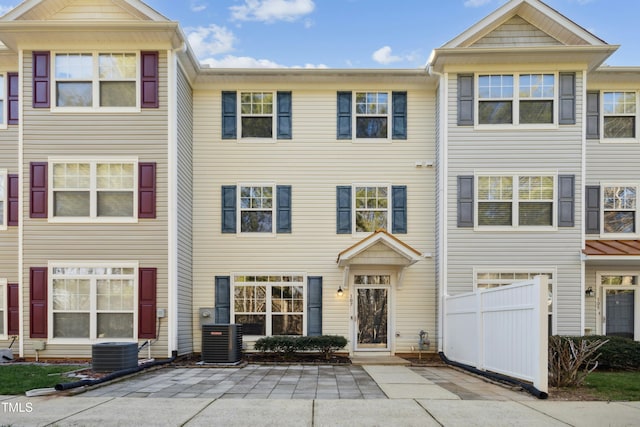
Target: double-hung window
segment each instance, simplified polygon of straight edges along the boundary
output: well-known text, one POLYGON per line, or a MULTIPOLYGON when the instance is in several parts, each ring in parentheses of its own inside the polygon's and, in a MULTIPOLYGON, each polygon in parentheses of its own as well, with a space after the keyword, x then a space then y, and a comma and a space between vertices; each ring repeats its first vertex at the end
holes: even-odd
POLYGON ((274 199, 275 197, 273 185, 241 185, 239 195, 239 216, 240 220, 239 224, 241 233, 272 233, 274 229, 274 199))
POLYGON ((242 138, 272 138, 274 126, 274 92, 241 92, 240 96, 241 112, 241 120, 242 138))
POLYGON ((86 53, 74 52, 72 53, 56 53, 54 59, 54 68, 55 84, 53 85, 55 106, 62 108, 107 108, 114 107, 118 108, 129 107, 133 108, 139 106, 138 93, 138 53, 86 53))
POLYGON ((602 185, 602 198, 603 232, 614 234, 633 234, 637 233, 638 227, 637 223, 638 219, 637 211, 638 207, 637 199, 638 189, 638 185, 602 185))
POLYGON ((86 219, 94 221, 113 221, 117 222, 134 220, 137 209, 137 162, 117 160, 111 161, 57 161, 53 160, 50 169, 50 185, 49 211, 55 220, 73 220, 86 219))
POLYGON ((637 134, 636 127, 638 106, 637 105, 637 92, 633 91, 606 91, 602 93, 603 99, 602 104, 603 112, 602 116, 603 124, 603 137, 606 139, 635 139, 637 134))
POLYGON ((388 138, 389 110, 389 94, 386 92, 355 92, 355 113, 356 138, 388 138))
POLYGON ((305 276, 298 274, 275 274, 255 275, 233 275, 233 323, 242 324, 243 334, 248 335, 268 336, 273 335, 303 335, 306 329, 305 322, 305 276))
POLYGON ((489 226, 502 227, 549 227, 554 226, 555 175, 482 175, 477 177, 477 225, 481 227, 489 226))
POLYGON ((8 208, 8 185, 7 172, 4 170, 0 170, 0 230, 4 230, 7 228, 8 208))
POLYGON ((535 73, 537 74, 491 74, 478 76, 478 116, 477 123, 481 125, 529 125, 552 124, 556 122, 555 100, 557 96, 556 74, 535 73))
POLYGON ((83 340, 132 339, 137 336, 136 302, 137 298, 137 265, 128 264, 93 266, 83 264, 73 265, 51 265, 50 300, 51 311, 49 336, 55 339, 83 340))
POLYGON ((353 189, 355 223, 355 232, 373 232, 379 229, 389 230, 389 211, 390 202, 389 200, 390 190, 389 186, 371 185, 360 186, 356 185, 353 189))
POLYGON ((6 77, 4 73, 0 73, 0 127, 4 127, 7 123, 7 112, 8 102, 7 98, 8 96, 6 82, 6 77))

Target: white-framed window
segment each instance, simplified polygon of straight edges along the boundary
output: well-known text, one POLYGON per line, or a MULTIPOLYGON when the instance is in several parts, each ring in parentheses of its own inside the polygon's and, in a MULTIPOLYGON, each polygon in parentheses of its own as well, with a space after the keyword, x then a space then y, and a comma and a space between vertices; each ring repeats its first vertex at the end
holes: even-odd
POLYGON ((387 139, 389 135, 389 125, 390 121, 389 116, 391 110, 389 104, 390 100, 390 96, 388 92, 355 92, 355 120, 356 138, 370 139, 375 138, 387 139))
POLYGON ((391 203, 390 199, 391 193, 391 187, 387 184, 357 184, 353 186, 353 216, 354 214, 353 222, 356 233, 365 232, 373 232, 379 229, 390 230, 389 223, 391 219, 390 207, 391 203))
POLYGON ((7 280, 3 278, 0 278, 0 338, 5 339, 7 338, 8 319, 7 282, 7 280))
POLYGON ((6 128, 8 119, 8 97, 7 78, 6 73, 0 73, 0 128, 6 128))
POLYGON ((238 193, 239 200, 238 207, 238 217, 240 220, 238 221, 239 233, 262 233, 269 234, 274 233, 275 229, 274 223, 275 219, 274 211, 276 204, 276 187, 272 184, 241 184, 239 186, 240 190, 238 193))
POLYGON ((49 267, 49 313, 49 337, 53 340, 81 341, 120 340, 134 340, 137 335, 137 309, 138 267, 136 263, 126 262, 102 263, 66 263, 50 262, 49 267))
POLYGON ((618 141, 625 140, 631 140, 635 141, 637 136, 637 128, 638 96, 636 91, 602 91, 602 122, 601 127, 603 130, 603 139, 609 139, 618 141))
POLYGON ((96 160, 79 160, 50 159, 49 175, 49 204, 50 220, 61 221, 85 221, 130 222, 136 220, 137 206, 137 193, 138 173, 137 160, 112 159, 96 160))
POLYGON ((306 335, 306 278, 304 274, 268 274, 233 274, 232 279, 232 293, 233 297, 232 306, 232 318, 234 323, 242 324, 243 335, 247 336, 296 335, 306 335))
POLYGON ((530 227, 534 228, 555 226, 554 220, 556 208, 556 176, 552 174, 521 175, 517 174, 485 174, 476 176, 477 183, 476 188, 476 214, 477 227, 530 227))
POLYGON ((634 184, 602 184, 602 232, 606 234, 617 234, 624 235, 637 234, 638 226, 638 205, 637 201, 638 189, 638 185, 634 184))
POLYGON ((274 135, 274 127, 275 118, 274 109, 274 102, 276 98, 274 92, 256 91, 251 92, 248 91, 240 93, 240 126, 242 138, 267 138, 272 139, 274 135))
POLYGON ((555 73, 516 73, 512 74, 481 74, 477 76, 477 125, 552 125, 557 123, 557 104, 556 100, 558 96, 557 85, 557 77, 555 73))
POLYGON ((0 170, 0 230, 7 230, 8 206, 8 178, 6 170, 0 170))
POLYGON ((555 268, 544 268, 539 270, 523 269, 510 270, 492 269, 486 269, 474 269, 474 289, 487 289, 509 285, 519 282, 531 280, 538 276, 546 276, 548 280, 548 297, 547 301, 549 318, 549 333, 552 334, 555 329, 553 324, 555 309, 555 288, 556 272, 555 268))
POLYGON ((54 80, 51 90, 55 108, 74 109, 108 109, 113 108, 119 110, 124 108, 135 109, 139 108, 139 82, 138 78, 139 54, 135 52, 59 52, 54 54, 52 63, 54 80))

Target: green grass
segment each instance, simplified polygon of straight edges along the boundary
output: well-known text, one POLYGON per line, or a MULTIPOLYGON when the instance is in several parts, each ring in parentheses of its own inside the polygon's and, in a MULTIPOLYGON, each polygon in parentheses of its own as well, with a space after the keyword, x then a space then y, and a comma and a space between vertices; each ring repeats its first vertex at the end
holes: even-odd
POLYGON ((633 401, 640 401, 640 372, 618 372, 596 371, 588 375, 584 384, 587 389, 596 396, 602 399, 614 401, 616 400, 633 401))
POLYGON ((76 370, 81 368, 81 366, 75 365, 46 365, 28 364, 22 365, 10 364, 0 365, 0 394, 9 395, 22 394, 29 390, 40 388, 54 387, 58 383, 74 381, 74 379, 61 375, 66 372, 76 370))

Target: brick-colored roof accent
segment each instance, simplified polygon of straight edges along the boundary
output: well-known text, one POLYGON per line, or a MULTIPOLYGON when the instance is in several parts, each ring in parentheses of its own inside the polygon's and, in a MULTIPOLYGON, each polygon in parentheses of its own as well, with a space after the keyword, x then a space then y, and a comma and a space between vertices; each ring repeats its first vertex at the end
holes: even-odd
POLYGON ((587 240, 585 244, 584 254, 592 256, 640 256, 640 240, 587 240))

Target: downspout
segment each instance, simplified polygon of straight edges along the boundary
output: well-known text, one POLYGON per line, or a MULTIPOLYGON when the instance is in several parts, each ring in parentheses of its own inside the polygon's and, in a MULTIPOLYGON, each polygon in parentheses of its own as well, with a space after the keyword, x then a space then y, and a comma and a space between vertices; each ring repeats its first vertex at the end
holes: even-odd
POLYGON ((24 337, 26 333, 24 326, 24 318, 25 314, 24 303, 24 258, 23 254, 24 246, 23 238, 24 232, 24 180, 25 176, 23 163, 24 165, 24 116, 23 112, 24 106, 24 87, 23 83, 24 65, 24 50, 20 49, 18 54, 19 56, 18 78, 19 82, 19 95, 18 99, 19 107, 18 132, 18 180, 20 201, 18 204, 18 296, 19 299, 18 306, 19 311, 18 316, 18 332, 19 336, 18 347, 18 352, 20 357, 24 357, 24 337))

